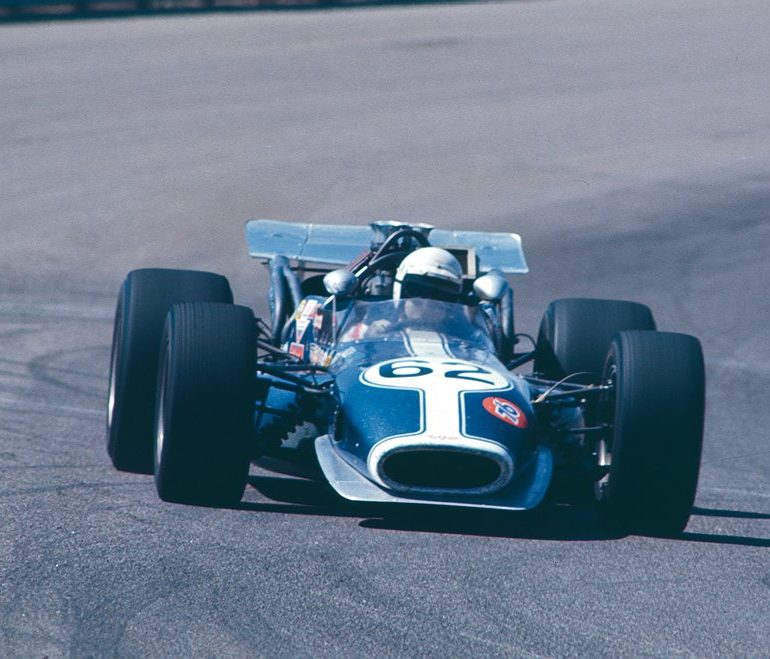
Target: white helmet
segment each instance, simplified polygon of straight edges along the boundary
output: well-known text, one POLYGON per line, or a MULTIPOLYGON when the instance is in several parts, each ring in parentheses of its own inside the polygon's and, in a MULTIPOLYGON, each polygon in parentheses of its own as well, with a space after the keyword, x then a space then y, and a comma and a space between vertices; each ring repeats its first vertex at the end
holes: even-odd
POLYGON ((394 300, 412 297, 421 297, 449 301, 456 301, 461 293, 463 273, 459 261, 447 250, 435 247, 426 247, 415 250, 403 259, 396 272, 393 293, 394 300))

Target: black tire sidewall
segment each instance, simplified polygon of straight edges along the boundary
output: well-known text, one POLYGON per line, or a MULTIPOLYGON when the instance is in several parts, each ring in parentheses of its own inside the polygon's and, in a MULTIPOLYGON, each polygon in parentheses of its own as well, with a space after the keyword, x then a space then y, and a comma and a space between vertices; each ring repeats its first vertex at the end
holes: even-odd
POLYGON ((171 307, 162 339, 161 364, 167 363, 167 370, 160 369, 155 426, 157 442, 158 423, 163 425, 162 452, 155 451, 155 481, 159 496, 166 501, 204 505, 231 505, 240 500, 247 481, 253 437, 255 327, 253 314, 246 307, 201 303, 188 303, 171 307))
POLYGON ((614 413, 611 447, 612 461, 602 503, 612 522, 622 529, 656 535, 670 535, 683 531, 689 517, 696 492, 702 444, 705 390, 702 350, 696 338, 685 335, 661 332, 622 332, 613 340, 605 365, 605 376, 610 378, 610 371, 614 366, 614 413))
POLYGON ((114 466, 121 470, 149 474, 153 472, 153 424, 159 350, 166 314, 173 303, 197 300, 226 303, 232 303, 232 292, 225 277, 211 273, 195 271, 160 269, 141 269, 130 272, 122 284, 116 309, 110 372, 110 391, 108 395, 107 448, 114 466), (111 416, 109 410, 109 398, 113 400, 111 416))
POLYGON ((574 373, 589 373, 572 379, 573 382, 599 383, 608 348, 614 336, 620 331, 637 330, 655 330, 656 326, 651 310, 645 305, 631 301, 584 298, 566 298, 552 301, 544 314, 538 332, 534 370, 548 379, 557 380, 574 373))

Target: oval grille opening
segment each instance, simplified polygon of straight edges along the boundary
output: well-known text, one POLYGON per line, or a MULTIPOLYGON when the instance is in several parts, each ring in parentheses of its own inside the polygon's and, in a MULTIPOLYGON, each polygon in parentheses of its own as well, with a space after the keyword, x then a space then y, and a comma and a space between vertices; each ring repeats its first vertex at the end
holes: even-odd
POLYGON ((452 489, 464 489, 481 487, 491 484, 499 478, 501 471, 497 462, 487 457, 464 452, 427 450, 412 450, 392 454, 384 460, 382 471, 387 478, 404 486, 452 489))

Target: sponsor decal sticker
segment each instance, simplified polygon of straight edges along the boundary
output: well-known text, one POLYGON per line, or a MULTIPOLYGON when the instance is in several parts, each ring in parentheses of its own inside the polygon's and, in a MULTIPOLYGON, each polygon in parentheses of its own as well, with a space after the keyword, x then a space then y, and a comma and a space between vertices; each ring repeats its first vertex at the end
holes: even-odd
POLYGON ((312 344, 309 351, 310 363, 324 367, 328 367, 331 362, 334 355, 334 351, 327 351, 322 349, 316 345, 312 344))
POLYGON ((517 428, 522 429, 526 428, 528 424, 527 418, 520 408, 512 402, 506 399, 498 397, 491 396, 484 399, 482 402, 484 409, 493 416, 517 428))
POLYGON ((300 359, 304 359, 305 350, 305 346, 299 343, 291 343, 289 349, 289 353, 294 356, 300 359))
POLYGON ((303 300, 296 316, 295 327, 295 335, 297 341, 301 341, 307 329, 312 322, 319 304, 316 300, 303 300))
POLYGON ((323 324, 323 316, 322 309, 319 304, 313 319, 313 326, 315 330, 320 330, 323 324))
POLYGON ((296 320, 302 317, 305 306, 308 300, 302 300, 297 307, 293 313, 292 318, 296 320))

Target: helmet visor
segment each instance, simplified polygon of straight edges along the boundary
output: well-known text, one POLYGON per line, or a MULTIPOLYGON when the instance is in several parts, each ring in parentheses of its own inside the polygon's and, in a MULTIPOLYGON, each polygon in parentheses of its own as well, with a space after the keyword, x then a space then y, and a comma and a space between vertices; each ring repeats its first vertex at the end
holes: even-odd
POLYGON ((457 302, 460 293, 457 283, 439 278, 422 275, 406 275, 401 283, 401 298, 408 298, 419 297, 448 302, 457 302))

